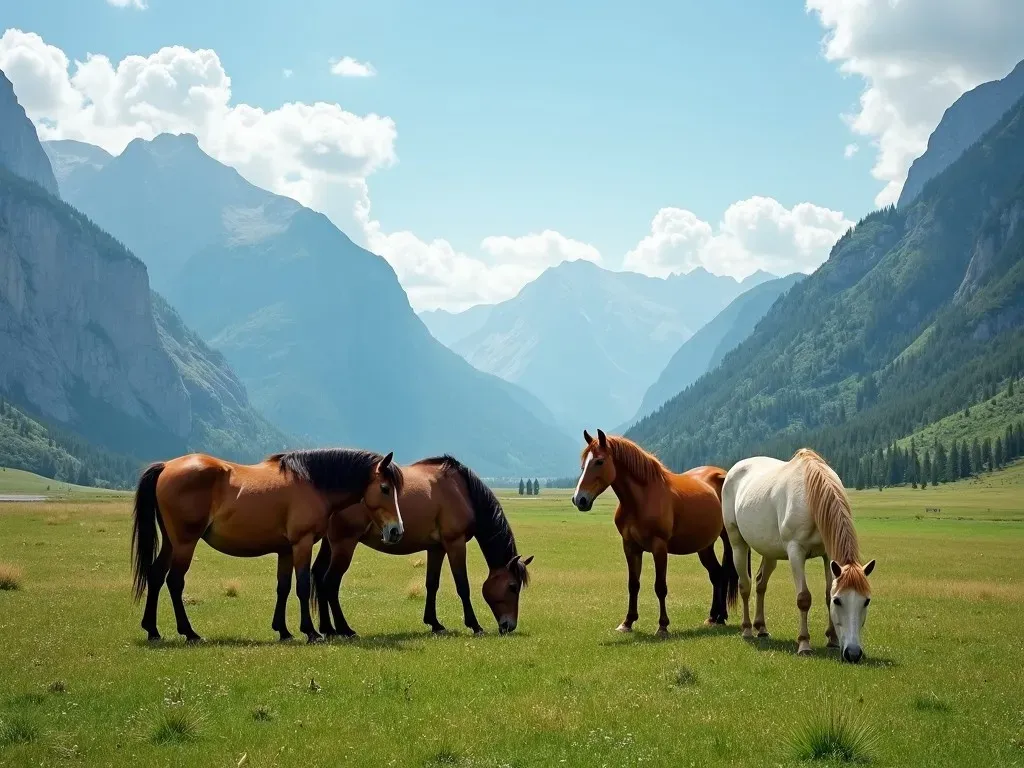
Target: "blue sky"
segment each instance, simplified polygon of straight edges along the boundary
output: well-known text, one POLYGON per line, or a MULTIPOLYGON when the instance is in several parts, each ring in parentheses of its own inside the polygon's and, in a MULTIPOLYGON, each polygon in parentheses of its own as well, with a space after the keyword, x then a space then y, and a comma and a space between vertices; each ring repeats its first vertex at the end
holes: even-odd
MULTIPOLYGON (((705 246, 718 236, 729 206, 759 196, 773 200, 773 221, 803 202, 834 213, 829 232, 870 211, 889 178, 872 143, 886 142, 886 126, 874 127, 860 96, 886 84, 857 62, 857 50, 826 50, 826 35, 853 30, 864 37, 886 23, 885 0, 879 0, 878 19, 862 19, 847 0, 811 0, 809 10, 800 2, 679 2, 609 3, 338 2, 310 0, 295 6, 274 0, 148 0, 147 8, 115 7, 104 0, 37 0, 5 4, 3 27, 35 33, 74 62, 91 53, 105 55, 115 67, 128 54, 150 56, 165 46, 213 50, 231 81, 230 101, 272 111, 289 102, 329 102, 356 116, 379 115, 394 121, 393 162, 380 163, 364 176, 376 229, 362 237, 344 216, 331 216, 352 235, 390 258, 405 283, 420 278, 427 256, 412 256, 411 239, 387 238, 381 233, 407 233, 426 249, 440 239, 450 251, 493 268, 496 259, 513 258, 523 249, 481 249, 486 238, 517 238, 548 231, 598 252, 604 265, 617 268, 644 237, 658 235, 652 221, 664 209, 692 213, 705 246), (330 61, 345 56, 373 65, 373 77, 341 77, 331 73, 330 61), (859 128, 843 115, 865 122, 859 128), (847 158, 847 145, 860 149, 847 158)), ((1024 52, 1018 46, 944 90, 913 138, 919 146, 951 98, 1024 52)), ((722 245, 699 256, 634 257, 628 264, 653 274, 712 262, 722 245)), ((745 263, 735 255, 723 259, 725 273, 773 266, 769 255, 745 263)), ((811 268, 827 254, 827 244, 810 249, 798 268, 811 268)), ((331 192, 325 188, 313 204, 331 212, 331 192)), ((689 234, 689 218, 676 214, 665 219, 689 234)), ((777 228, 798 238, 800 223, 788 220, 777 228)), ((418 303, 445 305, 443 289, 418 303)), ((767 250, 787 248, 773 230, 767 250)), ((554 252, 584 254, 557 241, 554 252)), ((927 13, 923 0, 903 0, 904 9, 916 4, 927 13)), ((763 228, 751 223, 749 230, 765 241, 763 228)), ((30 88, 12 76, 17 90, 30 88)))

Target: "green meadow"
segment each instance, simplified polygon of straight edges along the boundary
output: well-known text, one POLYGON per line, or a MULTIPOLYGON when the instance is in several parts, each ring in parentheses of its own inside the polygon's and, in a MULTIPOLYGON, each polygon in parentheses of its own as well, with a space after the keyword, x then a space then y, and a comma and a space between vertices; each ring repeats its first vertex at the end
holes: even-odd
MULTIPOLYGON (((796 657, 797 615, 788 565, 781 563, 768 589, 768 640, 743 641, 734 612, 727 628, 704 628, 711 588, 695 556, 669 560, 670 638, 658 640, 652 562, 646 558, 637 633, 627 637, 614 631, 626 608, 626 576, 609 492, 589 515, 575 511, 566 492, 546 491, 536 498, 501 492, 522 553, 536 555, 516 634, 500 638, 478 591, 485 572, 476 544, 470 544, 474 602, 489 634, 478 638, 465 631, 450 575, 445 571, 438 612, 451 634, 433 638, 422 624, 424 558, 388 556, 359 549, 342 591, 346 614, 361 638, 316 646, 277 642, 271 628, 275 567, 274 559, 232 560, 201 544, 185 586, 190 617, 207 643, 187 648, 177 637, 166 591, 160 601, 161 644, 147 645, 129 591, 130 503, 125 497, 0 504, 0 576, 7 572, 9 589, 0 590, 0 765, 291 766, 763 766, 837 764, 802 759, 798 737, 826 711, 852 718, 867 730, 859 757, 882 766, 1024 766, 1024 465, 991 476, 939 488, 856 491, 853 499, 864 555, 878 560, 865 636, 866 663, 851 667, 824 650, 823 573, 812 563, 814 657, 796 657)), ((299 612, 293 598, 288 619, 296 632, 299 612)))

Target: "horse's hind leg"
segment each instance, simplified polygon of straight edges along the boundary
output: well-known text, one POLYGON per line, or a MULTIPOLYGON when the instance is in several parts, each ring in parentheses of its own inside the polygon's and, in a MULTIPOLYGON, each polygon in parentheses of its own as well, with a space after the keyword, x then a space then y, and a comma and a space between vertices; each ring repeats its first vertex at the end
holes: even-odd
POLYGON ((654 539, 651 544, 655 570, 655 592, 659 602, 660 610, 658 636, 667 636, 668 632, 669 620, 666 607, 667 591, 667 572, 668 550, 667 542, 661 539, 654 539))
POLYGON ((430 626, 432 632, 436 634, 445 633, 445 628, 438 620, 436 613, 436 598, 439 587, 442 568, 445 557, 445 550, 441 547, 431 547, 427 553, 427 558, 425 582, 426 592, 426 601, 423 619, 424 623, 430 626))
POLYGON ((728 526, 728 533, 732 547, 734 564, 739 577, 739 590, 741 598, 743 611, 741 627, 742 636, 750 639, 753 635, 749 607, 751 587, 750 566, 750 547, 740 534, 738 529, 734 526, 728 526))
POLYGON ((177 631, 190 643, 200 642, 202 638, 194 631, 188 619, 183 600, 185 577, 190 566, 198 540, 174 548, 171 555, 170 566, 166 581, 176 617, 177 631))
POLYGON ((319 623, 319 630, 326 638, 338 635, 331 618, 330 589, 328 585, 333 575, 331 571, 331 563, 333 555, 329 540, 325 537, 321 541, 320 548, 312 566, 311 575, 313 602, 316 606, 319 623))
POLYGON ((279 553, 277 572, 276 602, 272 626, 273 630, 279 632, 281 641, 290 640, 292 636, 287 627, 287 601, 291 591, 292 571, 292 558, 291 551, 279 553))
POLYGON ((727 611, 726 607, 727 587, 725 570, 720 564, 714 551, 714 546, 712 545, 698 552, 699 560, 706 569, 713 588, 713 594, 709 617, 705 623, 709 625, 721 625, 726 623, 727 611))
POLYGON ((296 580, 296 595, 300 604, 300 631, 307 635, 308 641, 312 643, 322 641, 323 637, 316 630, 313 623, 310 610, 311 588, 311 567, 313 542, 313 534, 308 534, 300 539, 292 548, 292 559, 296 580))
POLYGON ((777 560, 766 557, 762 557, 756 580, 756 612, 753 627, 759 637, 769 637, 766 626, 764 604, 768 582, 777 565, 777 560))
POLYGON ((326 588, 329 596, 330 608, 333 613, 335 629, 337 633, 345 637, 355 637, 357 633, 349 625, 344 615, 340 601, 340 592, 343 578, 351 563, 354 551, 358 543, 358 539, 349 539, 339 543, 332 556, 331 565, 326 577, 326 588))
POLYGON ((172 546, 167 536, 163 532, 160 552, 150 567, 147 577, 147 599, 141 626, 147 632, 149 641, 157 641, 161 639, 157 624, 157 613, 159 592, 163 587, 171 560, 172 546))

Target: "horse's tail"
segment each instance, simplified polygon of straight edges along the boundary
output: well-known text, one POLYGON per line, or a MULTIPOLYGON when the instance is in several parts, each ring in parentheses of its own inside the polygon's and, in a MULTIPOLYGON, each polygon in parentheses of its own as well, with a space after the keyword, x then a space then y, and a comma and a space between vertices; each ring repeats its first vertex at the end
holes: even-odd
POLYGON ((330 563, 332 555, 329 541, 326 535, 321 540, 320 548, 311 568, 309 603, 311 618, 317 620, 319 616, 319 599, 318 582, 323 580, 326 587, 326 578, 329 573, 330 563))
POLYGON ((137 487, 135 498, 132 540, 132 556, 134 575, 134 598, 136 602, 140 600, 147 588, 149 571, 156 557, 158 534, 160 524, 156 488, 158 479, 165 466, 162 461, 150 465, 142 472, 137 487))
POLYGON ((712 472, 707 475, 707 480, 713 487, 721 504, 723 487, 727 475, 726 471, 716 467, 712 472))
MULTIPOLYGON (((726 571, 727 583, 727 607, 734 608, 738 601, 739 589, 739 575, 734 563, 733 554, 733 549, 726 529, 723 527, 720 537, 723 543, 723 560, 722 564, 726 571)), ((748 553, 748 569, 749 567, 749 551, 748 553)))

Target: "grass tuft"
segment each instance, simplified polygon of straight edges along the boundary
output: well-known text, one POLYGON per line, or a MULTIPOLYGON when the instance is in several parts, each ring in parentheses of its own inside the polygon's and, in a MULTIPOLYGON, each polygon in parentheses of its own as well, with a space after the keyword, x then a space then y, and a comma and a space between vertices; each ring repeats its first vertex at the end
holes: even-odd
POLYGON ((914 701, 914 708, 918 711, 924 712, 945 713, 949 712, 951 709, 948 703, 940 698, 933 692, 917 696, 914 701))
POLYGON ((412 568, 421 568, 425 566, 425 559, 422 557, 415 557, 412 561, 412 568))
POLYGON ((434 768, 437 766, 451 766, 461 764, 462 758, 460 754, 454 750, 449 748, 441 748, 423 762, 425 768, 434 768))
POLYGON ((237 598, 241 589, 241 582, 236 579, 232 580, 228 580, 223 583, 223 591, 225 596, 229 598, 237 598))
POLYGON ((871 724, 862 716, 838 706, 834 701, 822 698, 815 709, 794 734, 791 743, 794 754, 799 760, 816 760, 851 763, 868 763, 872 758, 877 742, 877 736, 871 724))
POLYGON ((13 564, 4 563, 0 563, 0 590, 7 591, 19 590, 22 586, 22 570, 13 564))
POLYGON ((21 715, 15 715, 0 722, 0 747, 12 746, 19 744, 28 744, 36 742, 39 737, 38 727, 31 721, 21 715))
POLYGON ((203 601, 199 598, 190 596, 184 596, 182 601, 185 606, 196 606, 200 605, 203 601))
POLYGON ((160 710, 153 728, 152 737, 153 742, 159 744, 176 744, 191 742, 197 738, 202 721, 201 717, 188 707, 177 706, 160 710))
POLYGON ((266 705, 257 705, 252 711, 252 719, 257 722, 267 722, 273 719, 274 716, 272 710, 266 705))
POLYGON ((406 595, 409 600, 419 600, 424 599, 425 595, 424 587, 418 579, 414 579, 406 586, 406 595))
POLYGON ((67 693, 68 689, 67 683, 63 680, 58 679, 49 684, 47 688, 48 691, 53 694, 63 694, 67 693))
POLYGON ((688 687, 696 685, 698 681, 697 675, 690 667, 682 666, 672 674, 672 684, 677 687, 688 687))

